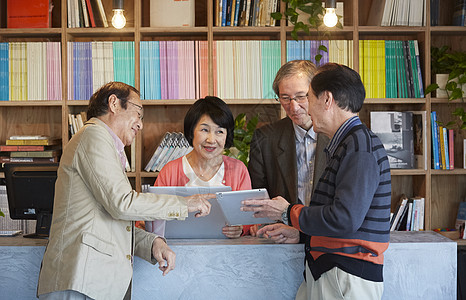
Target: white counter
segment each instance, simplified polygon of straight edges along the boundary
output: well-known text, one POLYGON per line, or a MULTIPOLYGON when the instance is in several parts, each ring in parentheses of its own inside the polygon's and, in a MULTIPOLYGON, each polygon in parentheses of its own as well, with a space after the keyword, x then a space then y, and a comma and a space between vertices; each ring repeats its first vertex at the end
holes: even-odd
MULTIPOLYGON (((297 290, 303 279, 304 255, 302 244, 284 245, 271 244, 266 241, 246 237, 236 240, 172 240, 168 242, 177 255, 176 269, 163 278, 157 267, 137 258, 135 259, 133 285, 133 299, 139 300, 154 299, 268 299, 293 299, 297 290)), ((391 235, 390 245, 385 255, 384 278, 385 286, 383 300, 398 300, 429 299, 456 300, 457 252, 456 243, 436 233, 430 232, 396 232, 391 235)), ((0 239, 0 299, 35 299, 36 287, 41 260, 45 248, 42 242, 21 241, 18 246, 13 246, 18 239, 27 240, 20 238, 0 239)))

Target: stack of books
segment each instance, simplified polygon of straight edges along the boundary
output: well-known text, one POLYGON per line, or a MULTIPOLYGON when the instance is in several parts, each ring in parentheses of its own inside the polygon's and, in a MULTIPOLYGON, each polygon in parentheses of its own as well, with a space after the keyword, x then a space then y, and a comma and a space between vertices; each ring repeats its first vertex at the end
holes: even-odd
POLYGON ((60 139, 42 135, 17 135, 11 136, 6 141, 6 145, 0 145, 0 152, 4 153, 4 155, 0 155, 0 163, 9 162, 29 162, 33 163, 50 162, 58 162, 61 154, 61 141, 60 139))
POLYGON ((108 27, 108 23, 104 7, 101 0, 67 0, 67 10, 68 28, 87 27, 108 27))
POLYGON ((159 171, 169 162, 176 159, 181 157, 190 152, 192 149, 185 137, 183 133, 179 132, 167 132, 163 137, 162 141, 156 149, 150 160, 146 166, 144 170, 148 172, 155 172, 159 171))

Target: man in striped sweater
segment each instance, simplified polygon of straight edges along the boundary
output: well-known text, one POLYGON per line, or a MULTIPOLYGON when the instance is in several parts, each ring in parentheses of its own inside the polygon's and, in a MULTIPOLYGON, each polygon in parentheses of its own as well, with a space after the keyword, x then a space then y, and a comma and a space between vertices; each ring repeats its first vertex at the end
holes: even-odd
POLYGON ((327 166, 317 185, 309 206, 299 204, 291 205, 280 196, 269 200, 254 200, 244 201, 243 205, 261 205, 257 207, 244 206, 243 210, 256 211, 257 217, 266 217, 280 220, 285 224, 275 224, 267 226, 258 231, 279 243, 295 243, 299 241, 299 231, 305 234, 306 270, 306 279, 298 290, 297 299, 381 299, 383 291, 383 253, 388 248, 389 238, 389 223, 391 196, 391 182, 389 164, 383 145, 377 136, 362 123, 357 115, 361 108, 365 97, 365 91, 359 75, 354 70, 342 65, 330 63, 320 68, 311 83, 308 96, 310 113, 315 131, 326 135, 331 139, 325 151, 327 155, 327 166))

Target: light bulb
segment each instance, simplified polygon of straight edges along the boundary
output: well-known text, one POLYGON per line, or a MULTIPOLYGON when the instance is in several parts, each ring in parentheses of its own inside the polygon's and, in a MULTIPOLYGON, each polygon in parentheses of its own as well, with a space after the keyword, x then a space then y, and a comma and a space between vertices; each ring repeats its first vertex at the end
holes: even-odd
POLYGON ((324 24, 328 27, 333 27, 337 24, 338 20, 338 18, 335 12, 335 8, 326 8, 326 12, 323 19, 324 24))
POLYGON ((122 9, 115 9, 113 10, 114 14, 112 18, 112 25, 117 29, 122 29, 126 24, 126 20, 123 13, 125 11, 122 9))

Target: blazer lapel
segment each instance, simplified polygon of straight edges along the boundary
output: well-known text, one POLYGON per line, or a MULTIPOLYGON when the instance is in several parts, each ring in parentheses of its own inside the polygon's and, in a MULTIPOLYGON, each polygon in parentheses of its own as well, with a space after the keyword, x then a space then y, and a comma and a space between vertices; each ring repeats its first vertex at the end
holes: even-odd
POLYGON ((279 164, 279 170, 280 172, 292 199, 286 199, 293 204, 297 203, 297 187, 296 152, 294 128, 293 128, 291 119, 289 119, 285 126, 283 126, 281 132, 277 137, 278 141, 277 145, 278 147, 277 153, 278 155, 277 160, 284 163, 279 164))

